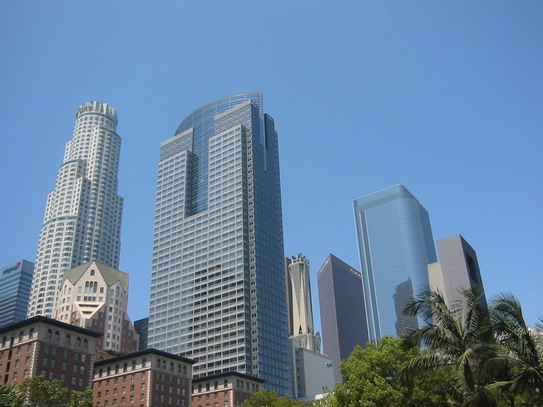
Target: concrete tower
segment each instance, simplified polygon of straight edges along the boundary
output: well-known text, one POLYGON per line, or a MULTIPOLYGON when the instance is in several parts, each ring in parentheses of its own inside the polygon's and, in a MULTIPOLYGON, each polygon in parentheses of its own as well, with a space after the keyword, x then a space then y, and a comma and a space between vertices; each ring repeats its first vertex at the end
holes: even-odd
POLYGON ((48 195, 44 220, 39 239, 28 316, 41 315, 51 317, 57 294, 64 272, 92 260, 97 260, 113 268, 118 268, 120 248, 120 235, 123 200, 117 193, 118 187, 118 170, 121 140, 116 132, 117 116, 115 109, 102 102, 89 102, 80 106, 76 113, 76 123, 72 139, 66 145, 64 160, 57 174, 55 190, 48 195))
POLYGON ((483 291, 482 301, 486 304, 486 299, 484 296, 484 288, 478 263, 476 252, 461 235, 455 235, 437 241, 440 261, 428 265, 429 278, 430 288, 438 291, 443 295, 446 302, 451 307, 455 300, 461 299, 461 291, 478 287, 483 291))
POLYGON ((291 309, 293 324, 293 331, 290 337, 298 340, 302 348, 312 350, 320 353, 320 346, 321 340, 319 335, 315 335, 312 307, 309 267, 309 261, 303 254, 299 254, 291 259, 288 269, 290 281, 291 294, 288 298, 292 298, 291 309))
POLYGON ((286 297, 284 278, 282 217, 277 136, 272 118, 264 113, 262 93, 245 93, 219 99, 204 105, 186 116, 173 137, 161 144, 157 188, 148 337, 148 346, 197 360, 193 370, 195 378, 235 371, 266 380, 266 387, 281 394, 288 394, 290 381, 286 297))

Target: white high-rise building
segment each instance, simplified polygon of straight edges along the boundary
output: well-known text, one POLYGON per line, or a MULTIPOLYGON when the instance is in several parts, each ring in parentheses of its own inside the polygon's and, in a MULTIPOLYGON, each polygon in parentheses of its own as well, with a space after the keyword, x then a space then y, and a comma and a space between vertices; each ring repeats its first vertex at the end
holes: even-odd
POLYGON ((121 140, 116 132, 117 118, 117 111, 107 104, 99 102, 89 102, 80 106, 76 113, 76 123, 72 139, 67 143, 63 162, 57 174, 55 190, 48 195, 43 226, 40 234, 29 306, 28 317, 37 315, 52 316, 57 293, 65 271, 95 259, 109 267, 118 268, 120 248, 120 235, 123 199, 117 194, 118 186, 118 170, 121 140))

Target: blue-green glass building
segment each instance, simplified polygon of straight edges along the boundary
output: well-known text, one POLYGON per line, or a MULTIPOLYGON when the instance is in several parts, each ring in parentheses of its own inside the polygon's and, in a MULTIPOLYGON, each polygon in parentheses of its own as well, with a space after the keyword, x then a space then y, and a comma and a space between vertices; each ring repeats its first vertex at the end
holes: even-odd
POLYGON ((21 260, 11 265, 0 269, 0 326, 8 325, 26 319, 30 293, 34 269, 34 263, 26 260, 21 260))
POLYGON ((354 208, 363 280, 365 308, 370 341, 376 342, 384 335, 398 336, 407 330, 419 328, 422 321, 404 314, 405 307, 422 291, 428 289, 428 264, 436 261, 435 247, 428 213, 408 189, 402 185, 397 185, 354 200, 354 208))
POLYGON ((267 388, 282 394, 288 393, 290 388, 289 357, 286 298, 283 263, 283 240, 277 135, 272 118, 264 112, 262 93, 245 93, 216 100, 193 111, 179 125, 174 136, 161 144, 157 189, 148 338, 148 346, 181 355, 197 361, 193 369, 195 378, 231 371, 236 371, 265 379, 267 388))

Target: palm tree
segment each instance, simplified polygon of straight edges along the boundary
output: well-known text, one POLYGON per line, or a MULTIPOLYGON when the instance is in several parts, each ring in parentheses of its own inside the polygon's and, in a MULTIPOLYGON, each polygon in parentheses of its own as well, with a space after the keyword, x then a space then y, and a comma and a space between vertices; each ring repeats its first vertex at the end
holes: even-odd
POLYGON ((441 293, 432 291, 425 293, 405 309, 407 314, 423 317, 427 325, 411 333, 411 337, 420 341, 422 346, 430 349, 432 353, 419 356, 410 361, 405 370, 405 375, 416 369, 452 369, 455 373, 458 380, 458 395, 462 406, 492 407, 498 405, 492 394, 486 387, 490 379, 482 367, 485 361, 495 354, 495 344, 487 306, 482 300, 482 290, 476 289, 462 291, 460 296, 449 307, 441 293))
MULTIPOLYGON (((527 326, 523 317, 521 306, 517 298, 510 294, 501 294, 493 300, 490 307, 493 329, 498 342, 501 346, 495 356, 488 360, 487 366, 490 371, 504 371, 508 374, 505 379, 498 381, 489 387, 499 389, 512 396, 527 397, 531 405, 543 405, 543 356, 540 352, 535 336, 527 326)), ((539 332, 543 331, 543 326, 538 325, 539 332)))

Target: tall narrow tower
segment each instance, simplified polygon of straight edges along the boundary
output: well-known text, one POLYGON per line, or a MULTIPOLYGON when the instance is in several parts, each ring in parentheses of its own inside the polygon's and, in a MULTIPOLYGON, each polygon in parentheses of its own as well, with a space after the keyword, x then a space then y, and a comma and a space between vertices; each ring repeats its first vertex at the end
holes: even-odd
POLYGON ((264 113, 262 93, 245 93, 216 100, 197 109, 184 119, 173 137, 161 144, 157 189, 148 338, 148 346, 197 360, 193 370, 195 378, 234 371, 265 379, 267 388, 282 394, 289 393, 289 357, 286 300, 283 263, 283 239, 277 134, 271 117, 264 113))
POLYGON ((312 350, 320 353, 320 336, 315 334, 313 317, 309 268, 309 261, 304 255, 300 254, 291 259, 288 266, 288 271, 290 284, 288 285, 291 290, 291 304, 292 322, 293 330, 290 336, 298 340, 302 348, 312 350))
POLYGON ((370 341, 376 342, 386 335, 398 336, 407 330, 419 328, 423 321, 404 313, 405 308, 421 292, 428 289, 428 264, 436 262, 436 254, 428 212, 404 185, 396 185, 355 200, 354 208, 362 270, 365 306, 370 341))
POLYGON ((335 383, 342 382, 340 367, 341 362, 349 357, 355 346, 366 347, 368 340, 366 318, 364 304, 361 274, 349 265, 332 254, 327 257, 317 274, 324 354, 332 360, 335 383))
POLYGON ((121 140, 116 132, 117 116, 116 110, 105 103, 97 102, 89 102, 80 106, 76 113, 76 123, 72 139, 66 145, 64 160, 57 174, 55 190, 48 195, 44 220, 39 239, 28 316, 42 315, 51 317, 58 289, 65 271, 92 260, 97 260, 113 268, 118 268, 120 248, 120 235, 123 200, 117 193, 118 187, 118 170, 121 140))

